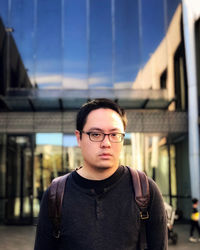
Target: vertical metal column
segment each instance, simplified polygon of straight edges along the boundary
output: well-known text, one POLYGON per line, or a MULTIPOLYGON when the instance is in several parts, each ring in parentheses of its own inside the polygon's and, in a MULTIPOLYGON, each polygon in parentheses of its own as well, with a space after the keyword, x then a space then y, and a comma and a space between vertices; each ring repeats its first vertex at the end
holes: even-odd
POLYGON ((170 133, 168 136, 167 142, 168 158, 168 162, 169 176, 168 175, 169 179, 169 183, 168 181, 169 185, 169 202, 171 206, 172 204, 172 195, 171 180, 171 155, 170 148, 171 142, 170 133))
POLYGON ((86 3, 86 27, 87 43, 87 88, 89 88, 90 84, 90 75, 91 71, 90 66, 90 54, 91 56, 90 47, 90 0, 87 0, 86 3))
POLYGON ((115 32, 115 0, 111 0, 111 18, 112 34, 112 86, 114 89, 115 79, 115 51, 116 53, 115 48, 116 37, 115 32))
POLYGON ((188 83, 188 107, 189 129, 189 160, 190 168, 191 188, 191 192, 192 197, 200 198, 200 182, 199 159, 199 140, 198 119, 198 112, 197 89, 197 79, 196 68, 195 45, 195 39, 194 26, 196 17, 194 13, 195 8, 197 8, 197 1, 193 0, 183 0, 183 23, 185 47, 187 71, 188 83))

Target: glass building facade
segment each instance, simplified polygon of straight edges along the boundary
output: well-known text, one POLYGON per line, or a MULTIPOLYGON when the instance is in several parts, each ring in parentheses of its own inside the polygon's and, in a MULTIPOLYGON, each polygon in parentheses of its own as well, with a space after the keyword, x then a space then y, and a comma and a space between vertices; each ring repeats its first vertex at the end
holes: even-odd
POLYGON ((178 209, 182 209, 184 217, 188 217, 188 211, 190 192, 189 166, 188 162, 187 107, 187 83, 182 25, 182 10, 181 1, 177 0, 61 0, 57 1, 51 0, 1 0, 0 5, 0 134, 0 218, 1 222, 9 224, 30 224, 38 215, 42 195, 53 178, 60 175, 71 171, 82 164, 81 154, 74 135, 75 123, 75 115, 79 107, 86 101, 96 97, 107 97, 113 99, 126 109, 129 123, 124 143, 124 149, 120 158, 121 163, 144 171, 157 182, 166 201, 178 209))
MULTIPOLYGON (((100 0, 61 0, 57 1, 51 0, 47 1, 33 0, 29 1, 19 0, 4 0, 0 2, 1 20, 1 52, 2 58, 7 65, 4 74, 4 84, 5 90, 16 88, 62 89, 115 88, 115 87, 128 88, 132 88, 133 83, 139 72, 144 66, 150 58, 166 35, 168 29, 173 16, 180 1, 155 0, 151 1, 135 0, 100 0)), ((168 48, 166 47, 163 53, 168 54, 168 48)))

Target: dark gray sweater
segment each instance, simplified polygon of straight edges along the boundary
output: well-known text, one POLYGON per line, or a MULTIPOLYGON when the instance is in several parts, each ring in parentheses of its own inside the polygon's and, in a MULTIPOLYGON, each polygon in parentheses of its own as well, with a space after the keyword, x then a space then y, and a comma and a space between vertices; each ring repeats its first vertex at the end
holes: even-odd
MULTIPOLYGON (((85 179, 78 175, 75 171, 69 176, 66 187, 66 191, 63 200, 61 234, 61 240, 54 239, 52 235, 52 225, 48 216, 48 189, 45 193, 41 205, 35 243, 35 250, 54 250, 58 249, 67 250, 134 250, 138 249, 138 245, 140 226, 139 210, 134 200, 134 192, 131 178, 128 168, 121 166, 112 176, 105 180, 99 181, 93 181, 85 179)), ((151 199, 150 202, 149 211, 150 217, 147 222, 147 241, 150 250, 163 250, 167 249, 167 230, 165 212, 162 197, 155 183, 149 178, 151 199)))

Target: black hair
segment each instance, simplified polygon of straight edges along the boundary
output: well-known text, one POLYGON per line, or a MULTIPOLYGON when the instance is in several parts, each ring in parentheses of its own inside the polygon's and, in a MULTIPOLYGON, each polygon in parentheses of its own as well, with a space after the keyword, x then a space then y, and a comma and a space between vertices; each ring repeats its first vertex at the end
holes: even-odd
POLYGON ((193 198, 192 200, 192 204, 196 204, 198 201, 198 199, 197 198, 193 198))
POLYGON ((109 99, 103 98, 99 98, 95 99, 86 103, 82 106, 77 114, 76 123, 76 129, 81 132, 82 131, 85 124, 88 116, 91 111, 102 108, 109 109, 111 109, 117 112, 120 116, 122 120, 124 127, 124 129, 126 129, 127 121, 125 110, 121 108, 118 104, 113 101, 109 99))

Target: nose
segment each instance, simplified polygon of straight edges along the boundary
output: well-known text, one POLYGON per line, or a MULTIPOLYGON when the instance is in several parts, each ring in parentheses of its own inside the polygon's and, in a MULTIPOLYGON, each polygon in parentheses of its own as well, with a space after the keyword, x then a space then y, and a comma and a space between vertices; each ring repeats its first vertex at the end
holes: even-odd
POLYGON ((104 139, 101 143, 101 147, 110 147, 111 145, 111 141, 110 143, 109 136, 107 135, 105 135, 104 139))

